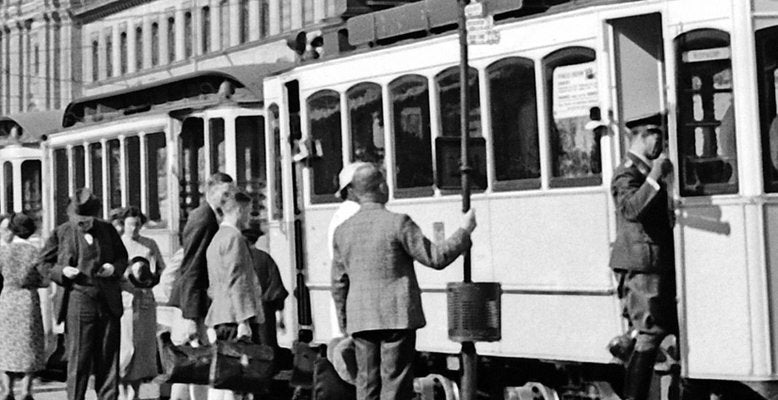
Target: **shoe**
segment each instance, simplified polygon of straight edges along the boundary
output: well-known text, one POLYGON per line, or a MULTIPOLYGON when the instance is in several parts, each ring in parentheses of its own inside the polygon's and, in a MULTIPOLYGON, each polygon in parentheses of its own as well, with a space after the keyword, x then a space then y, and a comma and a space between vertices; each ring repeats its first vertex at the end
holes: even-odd
POLYGON ((626 365, 630 358, 634 349, 636 341, 629 332, 624 334, 617 336, 610 340, 606 348, 614 356, 614 362, 626 365))

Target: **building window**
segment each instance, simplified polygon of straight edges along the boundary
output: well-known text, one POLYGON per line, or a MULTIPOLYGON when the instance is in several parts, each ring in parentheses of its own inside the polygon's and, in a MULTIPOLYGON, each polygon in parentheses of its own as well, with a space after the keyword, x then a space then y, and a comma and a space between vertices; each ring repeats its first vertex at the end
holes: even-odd
POLYGON ((36 76, 40 75, 40 49, 37 43, 34 47, 34 72, 36 76))
POLYGON ((176 60, 176 45, 175 22, 175 17, 169 17, 167 21, 168 21, 167 26, 167 41, 168 61, 172 63, 172 62, 176 60))
POLYGON ((159 26, 157 22, 153 22, 151 26, 151 65, 155 66, 159 65, 159 52, 160 48, 159 43, 159 26))
POLYGON ((676 78, 677 92, 677 128, 681 195, 687 196, 737 193, 738 189, 735 121, 734 116, 734 99, 729 35, 725 32, 711 29, 704 29, 685 33, 675 39, 677 74, 676 78))
POLYGON ((307 100, 308 132, 313 143, 309 144, 313 148, 320 148, 323 153, 320 157, 316 157, 311 161, 313 193, 311 200, 316 203, 334 202, 336 198, 332 195, 338 190, 337 177, 343 165, 342 151, 340 95, 332 90, 322 90, 311 95, 307 100))
POLYGON ((67 221, 68 220, 67 211, 67 207, 69 202, 68 165, 68 161, 67 154, 65 149, 57 149, 53 151, 54 166, 53 164, 54 178, 54 194, 56 210, 55 225, 58 225, 67 221))
POLYGON ((41 160, 26 160, 21 164, 22 180, 22 210, 30 216, 36 221, 36 225, 40 230, 42 215, 41 173, 41 160))
POLYGON ((136 63, 135 67, 137 71, 143 70, 143 63, 144 59, 143 54, 143 29, 141 25, 136 28, 136 35, 135 39, 136 47, 135 51, 136 55, 136 63))
POLYGON ((122 200, 121 173, 120 169, 121 161, 121 150, 119 140, 115 139, 107 142, 108 158, 109 199, 108 200, 109 209, 112 209, 122 207, 122 200))
POLYGON ((182 124, 179 143, 179 196, 179 209, 180 213, 179 220, 179 231, 184 228, 189 212, 199 206, 202 193, 204 189, 205 169, 204 124, 202 118, 186 118, 182 124))
POLYGON ((349 112, 349 121, 351 137, 351 150, 350 161, 358 160, 382 164, 385 154, 382 90, 380 85, 373 83, 360 83, 347 91, 347 100, 349 112))
POLYGON ((11 162, 5 162, 3 165, 3 170, 5 190, 5 208, 6 212, 10 213, 15 211, 14 206, 13 167, 11 162))
MULTIPOLYGON (((440 108, 441 134, 444 136, 460 136, 460 94, 459 67, 451 67, 438 74, 435 79, 437 84, 440 108)), ((481 136, 480 110, 478 73, 476 69, 470 68, 468 72, 469 80, 468 85, 470 97, 470 120, 469 133, 472 138, 481 136)))
POLYGON ((582 47, 570 47, 555 51, 543 59, 547 98, 547 114, 550 130, 549 135, 550 141, 552 170, 551 185, 556 187, 563 186, 588 186, 601 184, 601 160, 599 144, 600 140, 593 131, 585 128, 586 123, 590 121, 589 112, 592 107, 599 106, 595 52, 591 49, 582 47), (582 94, 575 97, 569 95, 572 90, 582 94))
POLYGON ((128 72, 128 38, 126 32, 122 32, 120 35, 120 73, 123 75, 128 72))
POLYGON ((146 135, 146 143, 147 165, 146 176, 148 205, 147 212, 147 216, 152 225, 164 225, 164 218, 163 211, 169 210, 169 198, 167 184, 167 165, 166 138, 164 132, 160 132, 152 134, 146 135))
POLYGON ((102 199, 102 190, 103 186, 102 179, 103 174, 102 157, 102 147, 101 143, 93 143, 88 146, 89 152, 89 158, 91 175, 90 179, 92 192, 98 197, 102 199))
POLYGON ((79 145, 72 148, 72 153, 73 171, 74 179, 73 183, 75 188, 80 188, 85 187, 85 152, 83 146, 79 145))
POLYGON ((105 41, 105 48, 106 70, 106 77, 110 77, 113 76, 113 59, 112 55, 113 49, 112 34, 107 34, 105 41))
POLYGON ((495 173, 495 189, 540 188, 540 163, 537 113, 534 64, 531 60, 515 57, 498 60, 486 69, 488 82, 491 109, 492 145, 494 155, 495 173))
POLYGON ((263 38, 268 36, 270 23, 269 0, 261 0, 260 11, 261 11, 260 24, 259 31, 260 29, 260 37, 263 38))
POLYGON ((92 81, 99 81, 99 43, 97 40, 93 40, 91 46, 92 64, 92 81))
POLYGON ((281 135, 279 113, 279 107, 275 104, 271 104, 268 110, 268 124, 273 136, 273 152, 272 156, 274 176, 272 197, 273 201, 272 220, 281 220, 283 217, 283 177, 281 145, 282 142, 281 135))
POLYGON ((236 180, 238 187, 246 192, 252 199, 252 209, 250 220, 252 226, 259 227, 262 220, 267 220, 264 203, 266 198, 267 177, 266 168, 264 120, 261 116, 245 116, 236 118, 235 124, 237 149, 236 154, 236 180))
POLYGON ((291 6, 292 0, 281 0, 280 5, 281 11, 280 9, 281 23, 281 32, 287 32, 291 31, 291 22, 292 18, 291 13, 291 6))
POLYGON ((231 28, 230 21, 230 5, 228 1, 222 1, 219 8, 220 12, 220 22, 221 36, 220 41, 221 45, 221 49, 225 49, 231 46, 230 39, 230 32, 231 28))
POLYGON ((406 75, 396 79, 389 84, 390 102, 392 109, 392 123, 394 138, 394 149, 395 197, 428 196, 434 193, 433 187, 434 183, 429 101, 428 79, 420 75, 406 75))
POLYGON ((239 39, 240 43, 244 43, 249 40, 250 20, 249 0, 240 0, 240 37, 239 39))
POLYGON ((194 37, 192 16, 192 12, 186 12, 184 16, 184 38, 185 44, 184 49, 184 53, 185 58, 190 58, 193 54, 193 45, 194 37))
POLYGON ((210 13, 210 7, 203 7, 201 11, 202 19, 202 33, 201 52, 204 54, 210 52, 211 26, 210 13))
POLYGON ((303 21, 305 25, 310 24, 314 22, 314 0, 303 0, 302 4, 303 8, 303 21))
POLYGON ((211 168, 210 174, 217 172, 224 172, 226 168, 225 157, 225 123, 223 118, 213 118, 208 120, 209 124, 210 162, 211 168))

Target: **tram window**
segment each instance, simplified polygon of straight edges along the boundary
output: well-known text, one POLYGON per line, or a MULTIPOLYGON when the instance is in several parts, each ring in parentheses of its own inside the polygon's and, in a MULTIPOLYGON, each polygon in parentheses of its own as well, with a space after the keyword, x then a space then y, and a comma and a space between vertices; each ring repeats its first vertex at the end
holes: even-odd
POLYGON ((6 212, 14 212, 14 193, 13 182, 14 184, 13 175, 13 167, 11 162, 6 162, 3 164, 3 168, 5 191, 5 206, 6 212))
POLYGON ((205 165, 204 136, 204 123, 202 119, 198 118, 188 118, 183 121, 180 135, 181 139, 179 142, 180 147, 179 152, 179 177, 180 187, 179 192, 180 196, 179 200, 180 220, 179 228, 183 229, 189 212, 199 206, 202 192, 203 194, 205 175, 204 171, 205 165))
POLYGON ((85 186, 85 154, 83 146, 79 145, 80 146, 74 146, 72 153, 73 160, 74 188, 81 188, 85 186))
POLYGON ((169 200, 167 186, 167 165, 166 140, 164 132, 160 132, 146 135, 146 146, 147 162, 146 179, 148 203, 147 214, 149 220, 150 226, 158 226, 162 224, 164 220, 162 212, 169 209, 169 200))
POLYGON ((527 189, 540 187, 540 167, 537 113, 534 64, 531 60, 513 57, 495 62, 487 68, 491 113, 492 141, 496 174, 495 189, 527 189))
POLYGON ((434 193, 433 187, 432 150, 430 126, 429 93, 427 78, 419 75, 408 75, 397 78, 389 84, 390 99, 392 107, 392 123, 394 138, 394 167, 396 187, 394 193, 396 197, 430 196, 434 193))
POLYGON ((759 99, 762 145, 765 187, 766 192, 778 192, 778 117, 778 68, 778 27, 770 27, 756 32, 756 49, 757 71, 759 79, 759 99))
POLYGON ((354 161, 358 160, 376 163, 383 163, 384 155, 384 129, 381 85, 373 83, 363 83, 355 86, 347 91, 347 99, 349 111, 349 118, 352 146, 350 160, 354 161))
POLYGON ((36 226, 41 227, 40 223, 42 215, 41 172, 41 161, 37 160, 28 160, 23 162, 21 166, 22 178, 22 210, 37 221, 36 226))
POLYGON ((53 168, 54 174, 54 194, 56 210, 55 223, 57 225, 68 221, 67 210, 69 199, 68 168, 68 161, 66 151, 65 149, 55 149, 53 153, 54 164, 53 168))
MULTIPOLYGON (((460 82, 459 67, 450 67, 437 75, 436 78, 439 100, 442 136, 460 136, 460 82)), ((468 84, 470 103, 470 115, 468 131, 471 137, 481 137, 479 86, 478 71, 474 68, 469 68, 468 73, 468 84)))
POLYGON ((122 207, 122 199, 121 176, 120 168, 121 158, 121 152, 119 140, 115 139, 107 142, 108 158, 108 165, 109 195, 108 204, 110 209, 122 207))
POLYGON ((210 150, 210 156, 211 174, 220 171, 224 172, 226 167, 225 162, 225 121, 221 118, 211 118, 209 122, 210 150))
POLYGON ((308 121, 308 132, 314 143, 311 147, 320 148, 323 153, 311 160, 313 185, 313 193, 310 200, 315 203, 323 203, 337 201, 333 195, 338 189, 337 176, 343 165, 341 141, 340 96, 337 92, 330 90, 323 90, 313 94, 307 99, 308 121))
POLYGON ((582 47, 568 47, 556 51, 543 58, 543 64, 546 87, 548 118, 550 130, 550 139, 552 170, 551 185, 555 187, 566 186, 585 186, 601 184, 601 163, 600 140, 592 130, 585 129, 591 107, 599 106, 596 60, 595 52, 591 49, 582 47))
POLYGON ((736 193, 738 188, 737 175, 737 160, 735 144, 735 131, 732 73, 729 42, 729 35, 725 32, 709 29, 688 32, 675 39, 677 63, 678 144, 681 195, 686 196, 736 193))
POLYGON ((91 188, 93 192, 97 197, 102 198, 102 190, 103 186, 102 181, 103 172, 102 167, 102 147, 101 143, 93 143, 88 146, 91 166, 91 188))
POLYGON ((281 148, 281 136, 279 114, 279 109, 276 104, 272 104, 268 109, 269 126, 272 131, 273 137, 273 163, 274 175, 272 199, 273 203, 273 210, 272 219, 279 220, 283 218, 283 189, 282 184, 283 180, 281 148))
POLYGON ((245 116, 236 118, 236 141, 237 145, 236 158, 237 173, 236 177, 237 185, 252 198, 252 209, 250 222, 258 228, 261 220, 266 220, 264 203, 267 181, 265 151, 264 118, 258 116, 245 116))
POLYGON ((127 161, 127 177, 128 199, 128 205, 141 208, 141 174, 138 172, 141 170, 140 147, 140 141, 137 136, 134 136, 126 138, 125 142, 127 161))

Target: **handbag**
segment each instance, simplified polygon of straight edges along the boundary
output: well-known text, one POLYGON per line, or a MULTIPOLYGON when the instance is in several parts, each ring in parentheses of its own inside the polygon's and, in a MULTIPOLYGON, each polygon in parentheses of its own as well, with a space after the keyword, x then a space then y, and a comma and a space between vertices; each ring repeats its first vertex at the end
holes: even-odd
POLYGON ((235 341, 221 340, 216 342, 212 349, 212 360, 210 372, 210 384, 212 388, 244 392, 258 392, 261 388, 269 383, 277 371, 274 362, 274 351, 272 347, 261 344, 256 344, 243 339, 235 341))
POLYGON ((67 360, 66 341, 65 334, 57 334, 57 343, 54 351, 48 358, 44 369, 36 373, 39 378, 45 381, 54 381, 65 382, 67 378, 67 360))
POLYGON ((158 337, 158 346, 159 358, 163 373, 158 378, 160 382, 208 385, 212 358, 212 346, 207 346, 193 347, 188 344, 177 346, 173 344, 170 336, 170 332, 162 332, 158 337))

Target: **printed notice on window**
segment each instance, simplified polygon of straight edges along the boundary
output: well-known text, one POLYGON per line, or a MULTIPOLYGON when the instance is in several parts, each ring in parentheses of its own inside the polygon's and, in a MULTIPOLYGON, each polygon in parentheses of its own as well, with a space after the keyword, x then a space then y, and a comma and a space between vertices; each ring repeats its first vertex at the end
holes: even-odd
POLYGON ((596 63, 595 61, 580 64, 561 66, 554 69, 553 76, 553 114, 555 119, 559 119, 586 116, 588 117, 590 108, 599 105, 598 98, 598 92, 596 74, 596 63))

